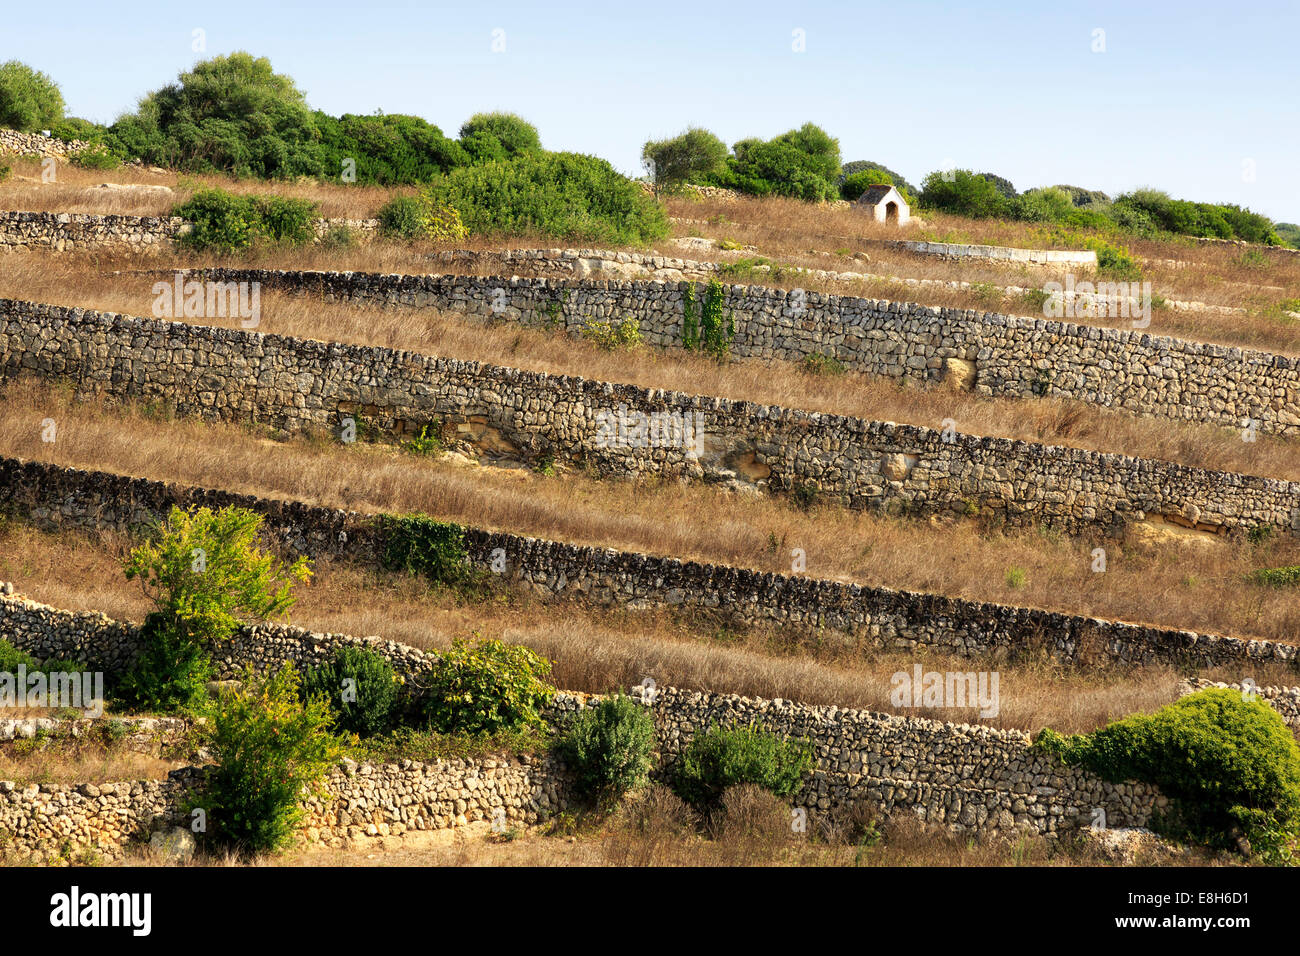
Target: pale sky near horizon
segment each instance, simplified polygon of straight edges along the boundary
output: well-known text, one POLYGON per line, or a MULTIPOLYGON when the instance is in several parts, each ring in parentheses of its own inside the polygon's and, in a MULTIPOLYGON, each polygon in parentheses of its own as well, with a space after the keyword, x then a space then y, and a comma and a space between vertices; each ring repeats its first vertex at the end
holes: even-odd
POLYGON ((1117 193, 1151 185, 1180 198, 1241 204, 1278 221, 1300 222, 1300 101, 1295 44, 1300 32, 1300 3, 1119 2, 803 3, 536 3, 266 2, 178 3, 144 0, 124 8, 86 0, 66 0, 56 5, 4 2, 0 60, 19 59, 49 74, 62 87, 69 113, 107 123, 202 58, 242 49, 270 59, 276 71, 293 77, 313 107, 332 113, 410 113, 424 117, 452 136, 473 112, 516 111, 538 126, 545 147, 598 154, 629 174, 640 175, 640 145, 699 124, 731 143, 748 136, 770 137, 812 120, 839 139, 844 160, 876 160, 918 183, 927 172, 952 165, 1000 174, 1022 189, 1060 182, 1117 193), (194 30, 203 30, 206 50, 195 52, 194 30))

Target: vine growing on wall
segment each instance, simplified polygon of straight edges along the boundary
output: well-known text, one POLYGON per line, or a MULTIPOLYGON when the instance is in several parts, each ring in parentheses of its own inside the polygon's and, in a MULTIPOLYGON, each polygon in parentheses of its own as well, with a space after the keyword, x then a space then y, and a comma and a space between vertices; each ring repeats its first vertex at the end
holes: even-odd
POLYGON ((700 351, 713 356, 720 361, 728 358, 735 331, 734 322, 734 311, 724 312, 724 291, 720 282, 714 277, 708 283, 701 303, 694 285, 688 286, 683 297, 683 326, 682 339, 684 348, 690 351, 700 351))

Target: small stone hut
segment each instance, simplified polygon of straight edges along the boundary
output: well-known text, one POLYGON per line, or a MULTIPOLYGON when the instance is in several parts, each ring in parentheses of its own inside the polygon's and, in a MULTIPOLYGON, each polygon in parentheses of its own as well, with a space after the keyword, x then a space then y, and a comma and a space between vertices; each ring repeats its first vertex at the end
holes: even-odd
POLYGON ((857 200, 857 204, 869 211, 877 222, 889 223, 901 226, 907 224, 910 218, 910 207, 893 185, 885 184, 870 185, 857 200))

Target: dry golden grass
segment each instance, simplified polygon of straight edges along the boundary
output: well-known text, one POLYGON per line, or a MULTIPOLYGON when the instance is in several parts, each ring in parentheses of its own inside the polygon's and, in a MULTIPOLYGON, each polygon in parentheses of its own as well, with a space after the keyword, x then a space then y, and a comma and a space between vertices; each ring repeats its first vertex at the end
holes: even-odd
MULTIPOLYGON (((311 586, 300 589, 293 622, 317 631, 381 637, 426 650, 442 650, 456 638, 475 634, 527 645, 555 662, 551 682, 562 688, 596 694, 632 686, 651 676, 657 684, 897 713, 890 700, 891 676, 921 663, 925 670, 996 670, 999 674, 999 714, 984 719, 973 709, 906 708, 909 715, 1033 731, 1048 725, 1067 732, 1086 732, 1132 712, 1153 710, 1175 698, 1179 674, 1167 667, 1070 668, 1031 650, 1014 661, 973 660, 927 651, 890 651, 833 636, 816 637, 780 628, 732 629, 707 614, 597 608, 566 601, 549 602, 505 589, 478 603, 410 577, 365 571, 345 564, 319 561, 311 586)), ((13 581, 20 594, 58 608, 103 612, 115 619, 140 621, 151 608, 139 587, 123 578, 120 563, 132 542, 114 534, 40 533, 22 524, 10 523, 0 535, 0 580, 13 581)), ((1254 668, 1250 674, 1261 686, 1296 683, 1294 670, 1272 666, 1254 668)), ((1235 681, 1244 676, 1235 669, 1217 668, 1200 673, 1214 680, 1235 681)))
MULTIPOLYGON (((985 285, 1039 286, 1048 279, 1063 280, 1064 270, 965 262, 949 262, 883 247, 877 240, 906 237, 1038 247, 1060 246, 1043 228, 1024 223, 972 220, 941 214, 927 214, 927 228, 902 230, 867 220, 858 210, 784 199, 743 197, 737 200, 667 200, 671 216, 706 221, 704 225, 678 225, 679 235, 704 235, 758 246, 761 253, 790 265, 916 278, 959 279, 985 285), (837 252, 869 253, 870 268, 837 252)), ((1189 241, 1130 241, 1133 251, 1154 261, 1146 270, 1155 292, 1169 298, 1252 309, 1249 316, 1204 315, 1158 309, 1150 332, 1294 353, 1300 346, 1300 324, 1276 311, 1279 303, 1300 297, 1300 257, 1250 253, 1237 247, 1199 246, 1189 241), (1159 264, 1178 259, 1180 268, 1159 264)), ((101 172, 61 165, 56 183, 42 183, 38 160, 17 159, 14 177, 0 185, 0 208, 36 211, 165 215, 197 187, 216 186, 238 193, 273 193, 317 201, 324 217, 370 218, 393 194, 412 191, 330 183, 274 183, 129 168, 101 172), (168 186, 173 196, 94 189, 100 182, 168 186)), ((797 285, 814 290, 918 301, 926 304, 1040 315, 1039 307, 983 289, 961 291, 910 287, 891 283, 844 284, 799 278, 797 285)), ((447 245, 422 244, 413 248, 380 243, 378 247, 349 250, 302 249, 286 260, 280 251, 267 253, 280 267, 370 269, 385 271, 428 271, 427 252, 447 245)), ((519 235, 509 240, 514 247, 559 245, 554 237, 519 235)), ((667 241, 639 248, 668 255, 710 258, 682 251, 667 241)), ((1079 319, 1086 324, 1127 326, 1127 320, 1079 319)), ((478 239, 457 246, 491 247, 500 243, 478 239)), ((763 282, 786 287, 793 282, 763 282)))
MULTIPOLYGON (((680 234, 729 240, 756 247, 759 253, 784 265, 916 278, 958 280, 993 286, 1041 287, 1048 280, 1061 281, 1072 270, 1077 280, 1086 278, 1079 269, 940 260, 875 244, 877 239, 932 239, 1041 248, 1054 246, 1038 228, 1027 224, 964 219, 940 214, 926 214, 927 229, 902 229, 868 221, 858 210, 812 205, 793 200, 744 198, 739 200, 668 201, 671 216, 701 221, 676 225, 680 234)), ((1156 308, 1148 333, 1208 342, 1252 347, 1293 354, 1300 350, 1300 322, 1279 314, 1277 304, 1300 297, 1300 257, 1249 251, 1237 246, 1199 246, 1192 243, 1137 241, 1130 244, 1134 253, 1152 259, 1181 261, 1182 268, 1153 263, 1143 269, 1153 292, 1165 298, 1250 309, 1249 315, 1223 315, 1156 308)), ((914 301, 929 305, 1005 312, 1042 318, 1041 307, 987 288, 959 291, 887 283, 849 284, 791 276, 783 281, 753 280, 777 286, 914 301)), ((1070 320, 1080 324, 1130 328, 1130 319, 1078 317, 1070 320)), ((726 261, 726 254, 692 253, 686 257, 726 261)))
POLYGON ((790 571, 792 548, 805 549, 808 575, 1211 632, 1293 641, 1300 630, 1300 589, 1274 590, 1245 583, 1251 569, 1300 563, 1300 541, 1285 535, 1258 545, 1220 541, 1205 545, 1168 545, 1158 548, 1029 530, 1007 533, 983 528, 978 520, 902 520, 830 507, 804 512, 783 499, 745 497, 714 486, 590 479, 573 470, 551 478, 519 469, 459 466, 383 446, 302 440, 274 441, 238 427, 187 420, 156 420, 134 406, 115 408, 71 401, 66 391, 11 384, 0 407, 0 452, 32 459, 364 511, 421 512, 465 524, 566 541, 767 570, 790 571), (1108 552, 1108 571, 1094 574, 1090 550, 1102 544, 1108 552), (57 424, 57 442, 42 442, 40 422, 50 416, 57 424))
POLYGON ((103 783, 147 779, 165 779, 169 771, 185 765, 186 761, 174 761, 132 751, 122 746, 108 745, 99 740, 83 738, 35 738, 0 742, 0 780, 12 781, 17 785, 103 783))
MULTIPOLYGON (((1190 466, 1300 480, 1300 459, 1295 441, 1262 434, 1256 442, 1242 442, 1239 430, 1136 416, 1075 401, 992 398, 934 388, 904 387, 891 380, 859 373, 824 376, 810 374, 793 363, 745 361, 724 364, 680 350, 607 351, 564 334, 506 324, 486 324, 453 312, 375 308, 317 301, 313 297, 264 292, 259 331, 325 340, 384 346, 529 369, 866 418, 937 427, 951 418, 959 431, 1176 461, 1190 466)), ((71 259, 16 255, 5 259, 6 269, 0 280, 0 296, 147 316, 152 314, 154 276, 132 275, 102 276, 71 259)), ((199 319, 204 324, 238 326, 239 319, 199 319)))

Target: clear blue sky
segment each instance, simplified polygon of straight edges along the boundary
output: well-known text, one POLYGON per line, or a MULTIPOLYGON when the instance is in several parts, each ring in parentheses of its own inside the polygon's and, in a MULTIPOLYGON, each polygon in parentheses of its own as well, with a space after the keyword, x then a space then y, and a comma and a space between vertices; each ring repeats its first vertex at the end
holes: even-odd
POLYGON ((277 71, 294 77, 313 107, 332 113, 413 113, 454 134, 467 116, 486 109, 518 112, 537 125, 546 148, 598 153, 628 173, 639 174, 640 144, 700 124, 730 143, 745 136, 769 137, 811 120, 839 138, 844 160, 871 159, 915 181, 948 163, 1004 175, 1020 189, 1063 182, 1115 193, 1146 184, 1183 198, 1238 203, 1281 221, 1300 222, 1300 69, 1296 55, 1300 10, 1298 2, 1113 2, 891 3, 804 2, 400 3, 383 0, 190 3, 140 1, 123 6, 80 0, 5 3, 0 60, 18 57, 59 81, 71 114, 108 122, 201 58, 242 49, 270 59, 277 71), (206 31, 206 53, 191 49, 196 28, 206 31), (1104 30, 1105 52, 1093 53, 1095 29, 1104 30), (493 30, 503 31, 504 51, 493 52, 493 30), (796 29, 804 31, 804 52, 794 51, 796 29))

